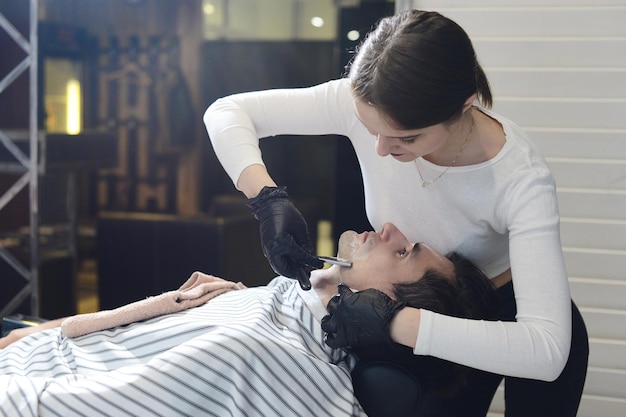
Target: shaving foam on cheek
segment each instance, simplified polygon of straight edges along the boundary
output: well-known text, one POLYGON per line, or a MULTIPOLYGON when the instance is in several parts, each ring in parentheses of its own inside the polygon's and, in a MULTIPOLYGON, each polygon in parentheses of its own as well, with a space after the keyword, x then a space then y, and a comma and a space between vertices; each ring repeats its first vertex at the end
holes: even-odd
POLYGON ((367 254, 375 245, 375 239, 373 238, 366 239, 366 240, 362 245, 358 242, 360 235, 353 231, 346 232, 341 235, 339 244, 342 249, 340 256, 344 257, 351 260, 363 260, 367 254))
POLYGON ((355 250, 356 244, 355 245, 357 234, 353 231, 348 231, 341 234, 339 241, 339 251, 338 256, 346 258, 350 258, 352 254, 355 250))
MULTIPOLYGON (((369 238, 360 246, 354 250, 353 251, 353 260, 361 260, 365 259, 370 250, 375 246, 375 239, 371 238, 369 238)), ((356 235, 355 238, 356 240, 356 235)))

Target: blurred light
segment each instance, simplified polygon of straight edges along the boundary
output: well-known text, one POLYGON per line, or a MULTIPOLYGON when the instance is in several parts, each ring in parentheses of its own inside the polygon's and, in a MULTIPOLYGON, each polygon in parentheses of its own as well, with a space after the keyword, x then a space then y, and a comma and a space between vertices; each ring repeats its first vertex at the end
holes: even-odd
POLYGON ((81 130, 81 87, 79 82, 75 79, 70 79, 66 85, 66 94, 67 98, 66 105, 66 130, 68 134, 78 134, 81 130))
POLYGON ((356 41, 360 38, 360 34, 358 30, 350 30, 347 34, 347 38, 351 41, 356 41))
POLYGON ((209 3, 205 3, 203 6, 203 13, 207 15, 212 15, 215 11, 215 7, 213 4, 209 3))
POLYGON ((311 25, 318 28, 322 27, 324 24, 324 19, 320 17, 316 16, 311 19, 311 25))

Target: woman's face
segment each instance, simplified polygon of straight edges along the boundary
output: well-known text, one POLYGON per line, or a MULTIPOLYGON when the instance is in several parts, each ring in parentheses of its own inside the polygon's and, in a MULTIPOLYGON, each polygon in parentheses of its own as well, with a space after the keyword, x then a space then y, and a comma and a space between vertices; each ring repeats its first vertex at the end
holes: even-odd
POLYGON ((369 288, 375 288, 393 297, 393 285, 400 283, 412 283, 417 281, 429 270, 436 270, 447 276, 453 276, 454 268, 451 261, 426 245, 422 244, 411 244, 396 226, 390 223, 386 223, 380 232, 366 232, 359 234, 353 231, 344 232, 340 238, 338 246, 338 256, 352 261, 352 268, 340 267, 341 282, 354 290, 363 290, 369 288))
POLYGON ((451 133, 450 129, 445 125, 441 123, 421 129, 406 130, 394 128, 386 118, 372 105, 357 99, 354 103, 355 113, 361 122, 376 139, 376 150, 379 156, 391 156, 401 162, 410 162, 418 158, 439 151, 447 141, 451 133))

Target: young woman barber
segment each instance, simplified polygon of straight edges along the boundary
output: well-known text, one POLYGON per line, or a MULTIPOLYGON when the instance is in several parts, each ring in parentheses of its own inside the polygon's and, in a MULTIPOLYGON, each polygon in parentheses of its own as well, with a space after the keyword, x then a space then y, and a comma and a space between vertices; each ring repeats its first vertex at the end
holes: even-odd
POLYGON ((291 202, 284 188, 276 186, 263 164, 257 138, 282 134, 337 134, 349 137, 361 166, 368 218, 375 229, 392 220, 413 241, 427 238, 435 250, 445 253, 455 250, 472 260, 492 279, 504 303, 499 321, 489 322, 463 319, 397 305, 382 293, 371 290, 357 298, 347 289, 328 305, 330 313, 323 325, 330 346, 357 348, 390 340, 413 348, 416 355, 430 355, 474 368, 464 389, 452 399, 427 395, 420 416, 485 416, 496 389, 504 375, 507 416, 576 416, 587 370, 588 342, 583 319, 571 300, 560 240, 558 205, 553 177, 544 161, 518 125, 488 110, 492 101, 489 85, 466 33, 457 24, 437 13, 412 10, 382 20, 360 47, 347 77, 308 88, 243 93, 218 100, 205 112, 204 121, 218 157, 237 187, 250 199, 250 206, 260 223, 264 251, 275 271, 300 280, 302 287, 308 287, 308 269, 322 266, 313 255, 305 221, 291 202))

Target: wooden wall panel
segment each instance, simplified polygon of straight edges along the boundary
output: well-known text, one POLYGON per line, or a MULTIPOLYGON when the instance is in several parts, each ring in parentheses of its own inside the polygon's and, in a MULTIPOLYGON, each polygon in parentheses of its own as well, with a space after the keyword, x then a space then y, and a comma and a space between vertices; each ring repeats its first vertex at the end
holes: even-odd
POLYGON ((620 191, 616 192, 608 192, 605 190, 594 190, 564 189, 559 189, 558 194, 561 216, 564 217, 576 217, 612 220, 613 219, 622 220, 626 220, 626 212, 625 208, 626 200, 626 194, 620 191))
POLYGON ((589 159, 622 160, 626 159, 626 135, 622 132, 618 130, 600 129, 568 129, 563 128, 551 130, 543 128, 537 129, 528 128, 527 131, 532 137, 535 144, 546 158, 584 158, 589 159))
MULTIPOLYGON (((626 0, 479 0, 472 2, 460 0, 396 0, 397 9, 412 7, 438 11, 456 21, 467 30, 474 43, 478 57, 492 83, 496 111, 521 125, 543 153, 555 175, 562 219, 562 240, 572 295, 586 320, 590 337, 590 362, 589 375, 579 413, 580 417, 620 417, 626 415, 626 332, 626 189, 626 45, 626 0)), ((503 416, 504 404, 501 390, 492 404, 490 416, 503 416)))
MULTIPOLYGON (((473 3, 476 7, 453 8, 446 10, 445 15, 456 21, 462 21, 464 30, 474 39, 498 40, 505 37, 528 38, 532 37, 547 38, 580 36, 592 38, 626 36, 626 27, 623 23, 626 19, 626 10, 619 6, 613 6, 573 7, 569 5, 562 7, 549 6, 544 3, 543 7, 529 7, 525 4, 521 7, 505 7, 501 4, 490 7, 483 7, 481 0, 473 3)), ((439 1, 432 2, 436 10, 443 10, 439 1)))
POLYGON ((598 221, 592 222, 586 219, 563 219, 561 226, 561 236, 563 246, 567 247, 588 248, 619 251, 626 247, 626 222, 612 221, 598 221))
MULTIPOLYGON (((591 337, 601 339, 612 339, 617 340, 623 336, 626 332, 626 312, 619 310, 596 308, 585 308, 582 313, 588 326, 593 332, 591 337)), ((626 387, 625 383, 622 387, 626 387)))
MULTIPOLYGON (((564 254, 570 279, 575 277, 594 278, 613 281, 617 284, 626 282, 626 277, 623 272, 626 267, 626 251, 622 250, 617 251, 571 248, 564 248, 564 254)), ((587 290, 591 293, 600 290, 591 287, 587 290)), ((622 309, 623 307, 624 299, 620 303, 622 309)))
POLYGON ((502 97, 497 99, 493 107, 495 111, 514 120, 522 126, 549 128, 587 129, 626 129, 626 102, 618 99, 609 100, 589 99, 566 99, 538 98, 502 97))
POLYGON ((574 188, 582 188, 612 190, 626 190, 626 161, 615 159, 608 160, 592 159, 583 159, 560 158, 556 159, 551 159, 549 164, 559 187, 574 188))
POLYGON ((620 68, 626 66, 626 57, 624 53, 626 46, 626 38, 601 38, 597 39, 581 38, 570 39, 566 38, 500 38, 488 39, 480 38, 473 43, 482 65, 495 68, 502 67, 510 68, 515 67, 563 67, 586 68, 593 62, 593 67, 601 67, 620 68))
POLYGON ((523 97, 527 98, 538 97, 568 98, 575 99, 583 97, 587 99, 623 99, 626 95, 626 68, 612 69, 610 79, 607 81, 607 71, 582 68, 565 69, 561 68, 510 68, 491 72, 489 79, 493 94, 500 97, 523 97))

